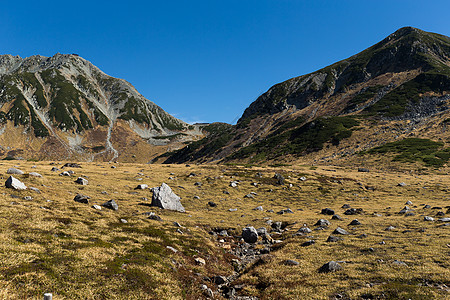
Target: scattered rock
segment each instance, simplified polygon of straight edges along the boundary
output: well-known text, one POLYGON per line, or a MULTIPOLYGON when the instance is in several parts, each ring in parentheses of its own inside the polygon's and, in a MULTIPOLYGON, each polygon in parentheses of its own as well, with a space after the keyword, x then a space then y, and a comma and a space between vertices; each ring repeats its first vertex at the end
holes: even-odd
POLYGON ((71 168, 81 168, 81 165, 77 163, 66 163, 62 168, 70 167, 71 168))
POLYGON ((206 263, 205 259, 197 257, 197 258, 194 259, 197 264, 201 265, 205 265, 206 263))
POLYGON ((383 230, 387 231, 391 231, 395 230, 395 227, 393 226, 389 226, 383 230))
POLYGON ((320 226, 324 227, 326 226, 330 226, 331 224, 328 220, 324 219, 319 219, 315 224, 315 226, 320 226))
POLYGON ((78 177, 76 181, 75 179, 75 183, 82 185, 88 185, 88 180, 82 177, 78 177))
POLYGON ((358 172, 369 172, 370 170, 369 169, 360 167, 359 169, 358 167, 358 172))
POLYGON ((39 189, 35 187, 29 187, 29 189, 37 193, 41 193, 39 189))
POLYGON ((300 246, 305 247, 312 245, 316 243, 314 240, 309 240, 305 242, 300 245, 300 246))
POLYGON ((124 224, 128 223, 129 222, 125 219, 120 219, 120 222, 124 224))
POLYGON ((340 216, 336 214, 332 216, 332 220, 343 220, 341 216, 340 218, 340 216))
POLYGON ((363 213, 363 209, 359 208, 358 209, 352 208, 349 209, 344 212, 345 215, 352 215, 361 214, 363 213))
POLYGON ((297 232, 297 234, 305 235, 310 233, 313 231, 310 228, 306 227, 301 227, 297 232))
POLYGON ((230 185, 229 186, 234 188, 238 186, 239 182, 235 181, 230 182, 230 185))
POLYGON ((225 283, 226 281, 226 277, 222 276, 215 276, 213 277, 212 278, 212 282, 218 285, 226 284, 225 283))
POLYGON ((97 205, 94 205, 91 207, 97 210, 101 210, 102 209, 101 206, 97 205))
POLYGON ((175 253, 179 252, 178 251, 178 250, 170 246, 167 246, 165 247, 175 253))
POLYGON ((355 219, 351 221, 349 225, 361 225, 361 222, 359 220, 355 219))
POLYGON ((339 227, 337 227, 333 232, 333 234, 335 234, 348 235, 349 233, 345 230, 339 227))
POLYGON ((406 184, 407 183, 401 182, 396 185, 402 187, 406 186, 406 184))
POLYGON ((9 168, 6 173, 8 174, 19 175, 23 175, 24 173, 24 172, 18 169, 14 168, 9 168))
POLYGON ((57 172, 61 170, 60 169, 56 167, 52 167, 51 171, 53 172, 57 172))
POLYGON ((40 178, 44 177, 42 175, 36 172, 31 172, 30 171, 29 176, 40 178))
POLYGON ((184 208, 180 201, 180 197, 176 195, 168 185, 164 183, 162 183, 161 187, 156 187, 152 188, 153 194, 152 201, 151 205, 159 207, 163 209, 167 209, 176 211, 181 212, 185 212, 184 208))
POLYGON ((424 221, 434 221, 434 218, 429 216, 424 216, 424 221))
POLYGON ((103 207, 117 211, 118 210, 118 206, 114 199, 110 200, 102 204, 103 207))
POLYGON ((162 221, 162 218, 154 213, 152 212, 151 211, 148 215, 148 219, 159 221, 162 221))
POLYGON ((250 194, 245 195, 244 198, 254 198, 254 195, 250 193, 250 194))
POLYGON ((405 214, 409 212, 414 211, 414 210, 410 208, 407 206, 406 206, 397 214, 405 214))
POLYGON ((8 188, 12 188, 16 190, 23 190, 27 189, 26 185, 17 179, 12 176, 11 176, 6 180, 5 185, 8 188))
POLYGON ((261 206, 259 206, 253 209, 254 210, 259 211, 263 211, 263 207, 261 206))
POLYGON ((255 228, 251 226, 244 228, 242 232, 242 237, 246 243, 254 243, 256 242, 258 238, 258 234, 255 228))
POLYGON ((323 273, 334 272, 342 269, 342 266, 338 264, 338 263, 334 261, 331 261, 325 264, 321 267, 320 267, 318 271, 319 273, 323 273))
POLYGON ((227 210, 230 212, 234 212, 238 210, 235 208, 231 208, 227 210))
POLYGON ((413 203, 409 200, 404 204, 407 205, 413 205, 413 203))
POLYGON ((327 238, 326 242, 337 242, 343 240, 342 238, 331 235, 327 238))
POLYGON ((407 264, 405 262, 397 260, 394 260, 393 263, 394 264, 401 266, 407 266, 407 264))
POLYGON ((329 208, 324 208, 323 210, 322 208, 321 214, 329 215, 333 215, 335 214, 334 210, 333 210, 329 208))
POLYGON ((210 207, 217 207, 217 204, 212 201, 209 201, 208 204, 210 207))
POLYGON ((293 214, 294 212, 289 208, 282 210, 276 213, 279 214, 280 214, 280 215, 288 213, 293 214))
POLYGON ((134 189, 136 190, 140 189, 138 190, 143 190, 148 189, 148 185, 146 184, 140 184, 134 189))
POLYGON ((88 204, 89 202, 90 197, 85 195, 79 194, 78 194, 74 197, 74 201, 85 204, 88 204))
POLYGON ((295 266, 299 265, 299 262, 298 262, 294 260, 288 259, 289 260, 285 260, 282 262, 284 265, 291 266, 295 266))
POLYGON ((276 173, 273 178, 277 180, 276 184, 277 183, 279 185, 284 185, 285 181, 285 178, 283 177, 284 176, 278 173, 276 173))
POLYGON ((444 217, 446 218, 442 218, 438 219, 438 221, 443 222, 450 222, 450 217, 444 217))

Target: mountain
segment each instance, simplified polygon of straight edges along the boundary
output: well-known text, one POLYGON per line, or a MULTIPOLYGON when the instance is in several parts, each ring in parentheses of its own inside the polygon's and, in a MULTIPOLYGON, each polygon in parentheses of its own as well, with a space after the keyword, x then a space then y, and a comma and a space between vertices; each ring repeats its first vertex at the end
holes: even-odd
POLYGON ((67 159, 72 157, 84 160, 113 160, 117 159, 133 161, 138 158, 148 161, 157 154, 181 146, 183 142, 191 140, 200 134, 195 127, 173 117, 158 106, 145 98, 127 81, 108 76, 88 61, 75 54, 58 54, 52 57, 36 56, 25 58, 9 55, 0 55, 0 122, 1 126, 0 145, 0 155, 4 155, 40 159, 67 159))
POLYGON ((406 27, 398 30, 380 42, 355 55, 312 73, 293 78, 275 85, 262 95, 247 108, 235 126, 227 128, 224 135, 215 132, 190 146, 171 153, 164 162, 169 163, 180 163, 190 161, 204 162, 217 161, 227 162, 235 161, 257 163, 268 161, 282 163, 298 160, 316 163, 321 161, 336 162, 354 157, 356 153, 412 136, 417 137, 447 140, 446 127, 450 116, 448 112, 450 97, 450 38, 439 34, 426 32, 412 27, 406 27), (205 148, 211 148, 211 144, 215 145, 212 151, 204 151, 205 148))

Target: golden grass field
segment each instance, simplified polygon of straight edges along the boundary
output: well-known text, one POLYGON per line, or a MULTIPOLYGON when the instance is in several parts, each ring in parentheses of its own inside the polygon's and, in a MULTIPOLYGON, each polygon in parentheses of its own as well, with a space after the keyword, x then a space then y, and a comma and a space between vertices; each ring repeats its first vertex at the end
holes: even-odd
POLYGON ((218 275, 228 276, 234 273, 232 250, 241 243, 239 236, 246 225, 270 228, 266 223, 267 219, 289 223, 287 230, 271 237, 282 241, 273 245, 270 253, 246 267, 229 286, 242 285, 238 296, 253 296, 262 299, 376 299, 450 299, 450 227, 437 219, 450 216, 449 176, 431 170, 428 175, 388 171, 362 173, 353 168, 327 166, 251 167, 224 165, 162 165, 111 163, 81 163, 82 168, 64 168, 76 171, 72 177, 59 176, 59 172, 51 172, 52 167, 62 167, 63 162, 1 161, 0 168, 3 182, 8 178, 7 169, 16 166, 26 174, 14 176, 27 185, 40 189, 41 193, 8 189, 2 184, 0 190, 0 299, 42 299, 45 292, 53 292, 53 299, 207 299, 200 287, 204 283, 215 292, 215 298, 222 299, 215 284, 203 278, 218 275), (181 199, 187 213, 166 211, 150 206, 152 195, 150 190, 134 190, 138 184, 148 184, 150 188, 159 186, 166 182, 181 199), (339 261, 343 270, 329 273, 317 273, 320 267, 330 260, 339 261), (338 242, 325 242, 337 226, 351 233, 338 242), (94 203, 99 205, 113 198, 119 205, 118 211, 91 208, 94 203), (222 241, 207 232, 217 228, 227 229, 230 236, 222 241), (363 209, 363 214, 346 216, 343 204, 363 209), (326 207, 335 210, 344 220, 331 220, 331 216, 319 214, 326 207), (415 216, 397 215, 409 199, 415 216), (321 218, 330 220, 332 225, 322 230, 316 230, 314 224, 321 218), (77 192, 91 197, 89 204, 77 203, 73 199, 77 192), (308 236, 293 236, 305 224, 313 230, 308 236), (282 173, 286 179, 285 186, 275 185, 274 173, 282 173), (86 187, 73 183, 78 176, 84 176, 90 181, 86 187), (155 212, 163 221, 149 220, 144 212, 155 212), (288 207, 295 213, 279 215, 275 213, 288 207), (300 264, 292 267, 282 263, 289 258, 300 264), (317 243, 303 248, 301 243, 313 239, 317 243), (28 177, 28 172, 39 172, 43 178, 28 177), (349 227, 350 221, 356 218, 363 224, 349 227), (236 180, 241 181, 236 188, 229 187, 229 182, 236 180), (434 222, 424 221, 424 215, 435 218, 434 222), (207 264, 197 264, 196 258, 203 258, 207 264), (244 198, 251 192, 258 193, 254 198, 244 198), (217 207, 208 207, 208 200, 217 203, 217 207), (265 211, 252 210, 261 204, 265 211), (403 261, 406 265, 397 265, 394 260, 403 261), (384 231, 389 226, 395 226, 393 231, 384 231), (396 185, 401 181, 407 184, 402 187, 396 185), (173 246, 177 253, 166 247, 173 246), (425 203, 432 207, 424 209, 425 203), (228 208, 237 208, 233 213, 228 208), (435 216, 442 211, 444 216, 435 216), (175 220, 182 228, 174 225, 175 220))

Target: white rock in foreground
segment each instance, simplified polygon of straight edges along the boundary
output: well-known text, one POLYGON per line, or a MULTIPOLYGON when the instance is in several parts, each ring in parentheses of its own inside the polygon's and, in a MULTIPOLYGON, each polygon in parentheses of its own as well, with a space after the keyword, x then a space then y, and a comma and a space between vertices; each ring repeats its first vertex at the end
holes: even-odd
POLYGON ((5 185, 8 188, 12 188, 18 190, 23 190, 27 189, 27 188, 24 183, 23 183, 17 179, 12 176, 11 176, 6 180, 5 185))
POLYGON ((153 194, 152 201, 151 205, 159 207, 165 209, 174 210, 180 212, 185 212, 184 208, 180 201, 180 197, 176 195, 168 185, 164 183, 162 183, 161 187, 156 187, 152 188, 153 194))

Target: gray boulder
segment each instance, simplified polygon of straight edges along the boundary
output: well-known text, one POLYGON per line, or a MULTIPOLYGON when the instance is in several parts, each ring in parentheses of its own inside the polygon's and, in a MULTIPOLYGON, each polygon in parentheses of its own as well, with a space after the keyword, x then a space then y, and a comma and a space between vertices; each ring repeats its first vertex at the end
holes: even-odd
POLYGON ((246 243, 254 243, 256 242, 258 238, 258 234, 256 229, 254 227, 250 226, 243 229, 242 233, 242 237, 246 243))
POLYGON ((110 200, 102 204, 103 207, 117 211, 118 209, 118 205, 113 199, 111 200, 110 200))
POLYGON ((10 168, 7 170, 7 174, 22 175, 24 174, 24 172, 18 169, 14 168, 10 168))
POLYGON ((342 265, 341 267, 337 262, 333 261, 330 261, 318 269, 319 273, 323 273, 334 272, 342 269, 342 265))
POLYGON ((36 172, 31 172, 30 171, 29 176, 41 178, 44 177, 42 175, 36 172))
POLYGON ((337 227, 333 232, 333 234, 335 234, 348 235, 349 233, 345 230, 340 227, 337 227))
POLYGON ((152 201, 151 205, 154 206, 159 207, 163 209, 167 209, 176 211, 181 212, 185 212, 185 208, 183 206, 180 201, 180 197, 176 195, 168 185, 164 183, 162 183, 161 187, 156 187, 152 188, 153 194, 152 201))
POLYGON ((315 226, 323 226, 321 227, 329 226, 331 224, 328 220, 324 219, 319 219, 315 224, 315 226))
POLYGON ((27 189, 26 185, 17 179, 12 176, 11 176, 6 180, 5 185, 8 188, 12 188, 18 190, 23 190, 27 189))
POLYGON ((148 187, 148 185, 146 184, 140 184, 134 189, 136 190, 140 189, 141 190, 147 189, 148 187))
POLYGON ((88 185, 88 180, 82 177, 78 177, 76 181, 75 179, 75 183, 82 185, 88 185))
POLYGON ((81 203, 88 204, 89 202, 90 197, 85 195, 79 194, 78 194, 74 197, 74 201, 81 203))

